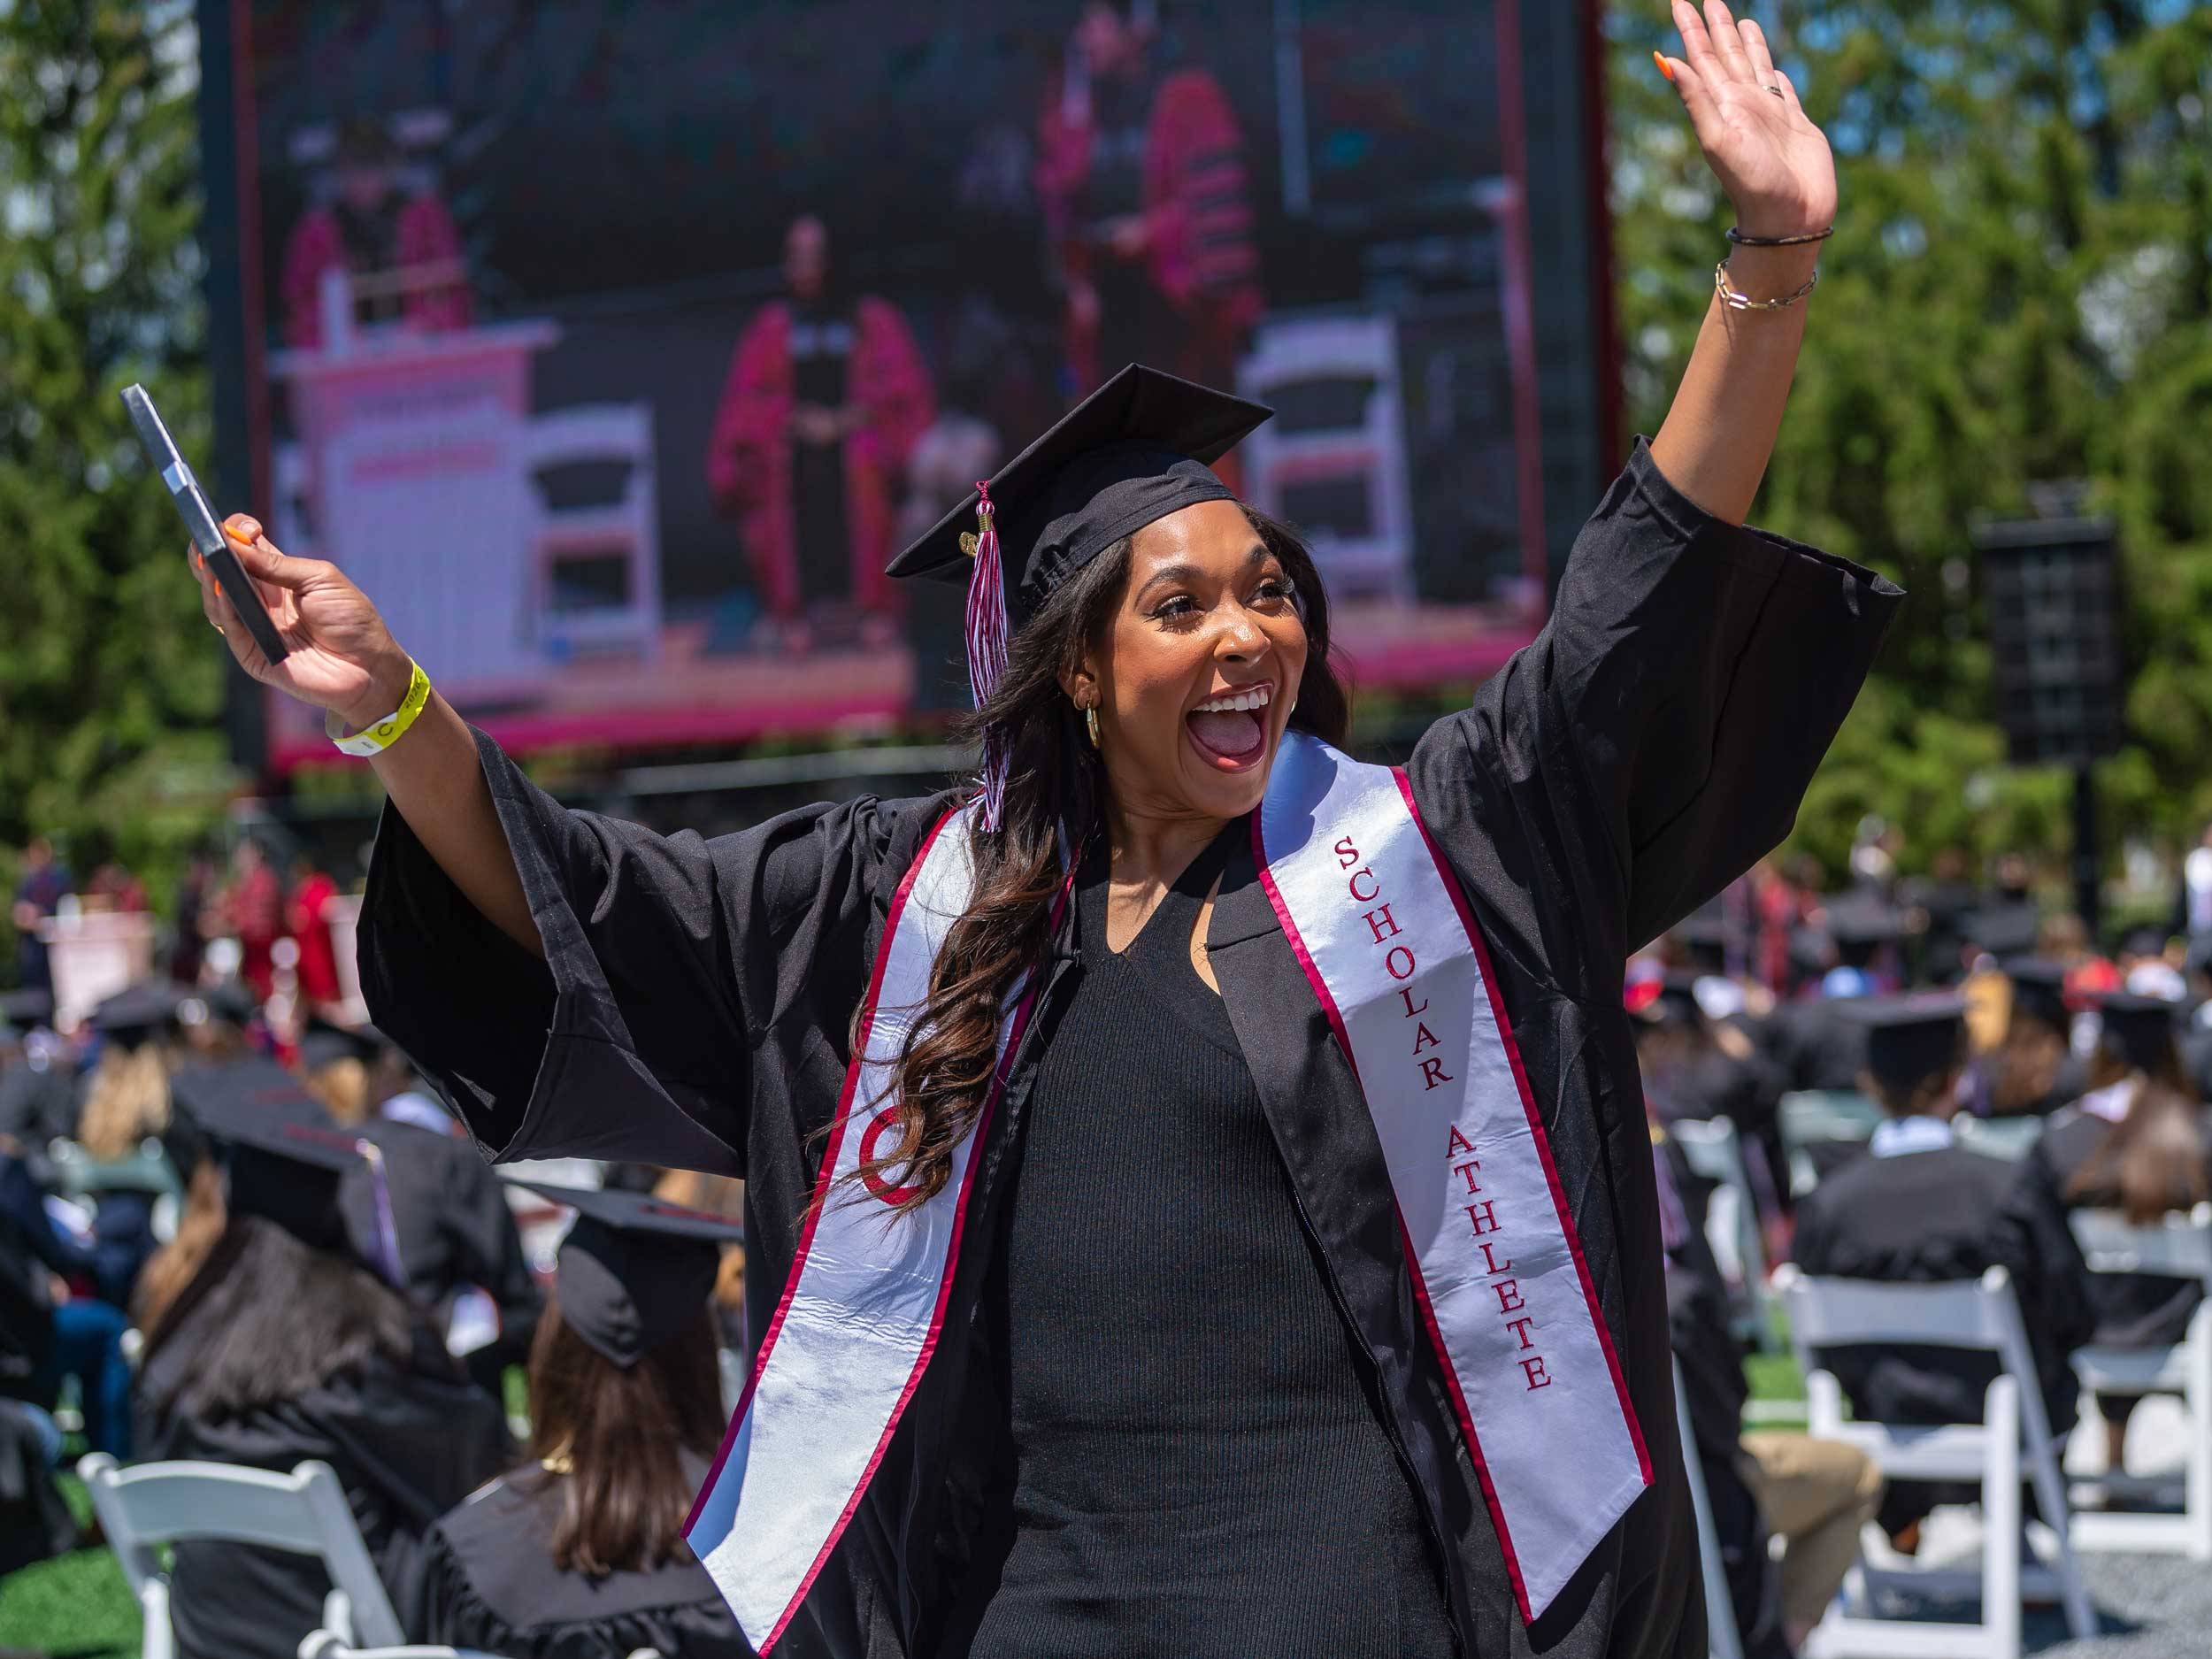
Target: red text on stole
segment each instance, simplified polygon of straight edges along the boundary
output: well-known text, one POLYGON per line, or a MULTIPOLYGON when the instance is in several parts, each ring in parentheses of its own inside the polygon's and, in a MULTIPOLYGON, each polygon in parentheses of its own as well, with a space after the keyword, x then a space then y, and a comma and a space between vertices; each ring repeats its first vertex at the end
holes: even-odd
MULTIPOLYGON (((1529 1391, 1551 1386, 1543 1355, 1529 1333, 1536 1323, 1513 1271, 1506 1223, 1498 1214, 1496 1199, 1484 1196, 1479 1148, 1454 1125, 1446 1150, 1455 1195, 1469 1219, 1472 1248, 1479 1253, 1487 1287, 1497 1299, 1499 1316, 1518 1343, 1517 1360, 1529 1391)), ((1384 971, 1399 984, 1403 1019, 1409 1022, 1409 1056, 1417 1067, 1425 1092, 1456 1080, 1444 1070, 1443 1045, 1423 1018, 1431 1006, 1425 996, 1417 1002, 1412 980, 1419 964, 1413 950, 1402 941, 1402 928, 1393 916, 1378 879, 1349 836, 1338 841, 1333 849, 1347 876, 1349 896, 1366 909, 1361 917, 1370 931, 1371 947, 1385 951, 1384 971)))

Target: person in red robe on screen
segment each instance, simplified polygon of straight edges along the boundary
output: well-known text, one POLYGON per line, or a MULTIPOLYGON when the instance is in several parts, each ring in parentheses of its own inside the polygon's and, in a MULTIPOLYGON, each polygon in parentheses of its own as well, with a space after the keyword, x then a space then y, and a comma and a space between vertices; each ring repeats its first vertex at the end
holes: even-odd
POLYGON ((1163 74, 1152 64, 1152 29, 1125 0, 1092 0, 1084 8, 1061 75, 1047 90, 1040 125, 1036 187, 1067 287, 1066 351, 1077 388, 1087 392, 1131 361, 1144 361, 1219 389, 1233 390, 1236 359, 1263 305, 1242 133, 1220 82, 1202 68, 1186 66, 1163 74))
POLYGON ((260 844, 249 835, 239 842, 233 858, 233 876, 218 902, 223 928, 240 941, 241 952, 240 977, 250 987, 257 1002, 266 1002, 273 990, 273 947, 283 930, 284 910, 280 884, 260 844))
POLYGON ((354 315, 362 322, 399 321, 425 331, 465 328, 471 322, 472 303, 462 265, 459 236, 444 204, 428 194, 401 195, 397 150, 380 122, 349 122, 341 133, 336 156, 334 199, 310 210, 294 227, 287 248, 280 288, 286 343, 294 349, 318 349, 323 342, 319 289, 325 272, 336 267, 355 277, 408 271, 416 278, 399 292, 357 298, 354 315))
POLYGON ((295 861, 286 909, 286 926, 300 949, 296 969, 298 998, 305 1011, 330 1016, 341 1001, 342 994, 327 908, 340 893, 334 879, 303 856, 295 861))
POLYGON ((885 574, 905 466, 917 442, 934 419, 932 380, 911 334, 895 306, 872 296, 849 296, 834 278, 826 229, 818 219, 805 215, 787 233, 784 265, 788 296, 762 307, 738 342, 712 432, 707 463, 708 481, 720 511, 737 521, 766 612, 780 627, 787 648, 804 649, 810 640, 809 610, 848 602, 861 612, 864 637, 882 643, 895 636, 902 600, 885 574))

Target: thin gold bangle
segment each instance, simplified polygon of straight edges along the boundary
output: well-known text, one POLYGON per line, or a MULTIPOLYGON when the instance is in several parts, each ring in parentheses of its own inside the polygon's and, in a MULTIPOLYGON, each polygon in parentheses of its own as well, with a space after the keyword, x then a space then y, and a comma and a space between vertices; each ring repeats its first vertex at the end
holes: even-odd
POLYGON ((1716 291, 1722 303, 1730 309, 1740 311, 1775 311, 1802 303, 1816 288, 1819 280, 1817 269, 1803 286, 1787 296, 1774 299, 1756 300, 1731 288, 1727 264, 1724 260, 1717 267, 1715 279, 1716 291))

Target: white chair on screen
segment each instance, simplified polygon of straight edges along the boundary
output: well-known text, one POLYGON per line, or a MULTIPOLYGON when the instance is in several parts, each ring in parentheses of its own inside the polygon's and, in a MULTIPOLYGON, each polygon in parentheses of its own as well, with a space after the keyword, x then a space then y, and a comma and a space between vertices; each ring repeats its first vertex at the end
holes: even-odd
MULTIPOLYGON (((2147 1273, 2200 1281, 2207 1289, 2179 1344, 2164 1348, 2132 1349, 2087 1348, 2077 1352, 2073 1363, 2085 1389, 2106 1394, 2179 1394, 2184 1401, 2188 1420, 2181 1514, 2084 1512, 2076 1518, 2077 1537, 2084 1548, 2180 1554, 2197 1561, 2212 1560, 2212 1205, 2200 1205, 2192 1215, 2170 1217, 2161 1225, 2138 1228, 2113 1211, 2076 1210, 2069 1218, 2092 1271, 2147 1273)), ((2128 1485, 2115 1473, 2104 1482, 2108 1491, 2128 1485)))
POLYGON ((2097 1634, 2097 1620, 2073 1550, 2064 1483, 2018 1308, 2003 1268, 1992 1268, 1978 1280, 1924 1286, 1810 1277, 1786 1265, 1776 1279, 1807 1386, 1809 1433, 1858 1446, 1893 1479, 1979 1482, 1984 1556, 1979 1572, 1858 1568, 1859 1591, 1847 1584, 1847 1601, 1855 1607, 1876 1586, 1947 1598, 1980 1594, 1979 1624, 1876 1618, 1832 1609, 1803 1647, 1808 1659, 2019 1659, 2023 1588, 2057 1592, 2073 1636, 2085 1640, 2097 1634), (1928 1426, 1846 1421, 1841 1385, 1816 1362, 1816 1350, 1855 1345, 1940 1347, 1994 1354, 2002 1368, 1988 1386, 1983 1423, 1928 1426), (2057 1563, 2023 1570, 2022 1475, 2034 1484, 2040 1516, 2057 1539, 2057 1563))
POLYGON ((591 650, 618 647, 649 661, 658 654, 661 618, 653 405, 641 403, 574 406, 536 416, 527 425, 525 459, 534 488, 536 525, 533 539, 535 634, 542 641, 560 640, 568 649, 591 650), (569 507, 552 506, 543 473, 556 467, 615 463, 624 468, 622 492, 611 503, 569 507), (618 579, 599 594, 577 578, 587 566, 614 564, 618 579))
POLYGON ((1706 1602, 1710 1659, 1743 1659, 1741 1642, 1734 1616, 1732 1599, 1693 1429, 1683 1375, 1678 1360, 1672 1367, 1678 1434, 1694 1511, 1706 1602))
POLYGON ((218 1540, 256 1545, 319 1557, 334 1584, 323 1610, 323 1626, 344 1639, 396 1645, 404 1638, 334 1471, 322 1461, 304 1461, 288 1474, 200 1462, 151 1463, 121 1469, 109 1455, 95 1453, 81 1460, 76 1470, 142 1614, 142 1659, 174 1659, 174 1640, 169 1609, 169 1583, 156 1554, 160 1546, 187 1540, 218 1540))

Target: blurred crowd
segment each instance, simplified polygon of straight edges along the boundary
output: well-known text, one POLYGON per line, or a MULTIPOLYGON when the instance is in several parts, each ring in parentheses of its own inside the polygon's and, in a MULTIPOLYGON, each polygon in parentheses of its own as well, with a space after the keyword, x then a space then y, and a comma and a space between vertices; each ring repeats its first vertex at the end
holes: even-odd
MULTIPOLYGON (((60 1031, 36 921, 67 908, 143 909, 143 889, 112 869, 81 890, 43 843, 28 849, 15 899, 24 985, 0 997, 0 1573, 100 1540, 76 1526, 56 1482, 76 1448, 119 1461, 186 1458, 285 1471, 311 1458, 334 1467, 405 1633, 505 1653, 724 1655, 746 1651, 724 1606, 680 1540, 682 1520, 725 1424, 727 1385, 743 1375, 741 1187, 687 1173, 574 1162, 495 1172, 401 1053, 366 1024, 346 1022, 325 912, 336 883, 302 863, 287 883, 250 841, 219 883, 205 861, 187 874, 173 935, 157 968, 60 1031)), ((322 1620, 329 1581, 316 1557, 204 1541, 175 1548, 171 1610, 181 1656, 286 1659, 322 1620)))
MULTIPOLYGON (((1747 1351, 1779 1344, 1763 1274, 1786 1261, 1813 1278, 1923 1284, 1970 1282, 2003 1268, 2034 1363, 2032 1407, 2062 1438, 2090 1410, 2103 1420, 2108 1470, 2124 1471, 2138 1395, 2084 1394, 2072 1362, 2084 1349, 2162 1350, 2182 1342, 2202 1294, 2196 1282, 2157 1274, 2092 1271, 2077 1239, 2073 1212, 2097 1210, 2136 1227, 2212 1215, 2212 836, 2187 860, 2171 911, 2096 934, 2077 916, 2039 905, 2024 859, 2005 857, 1978 883, 1964 855, 1941 856, 1925 878, 1899 879, 1894 829, 1862 836, 1847 887, 1836 892, 1765 864, 1631 963, 1624 993, 1634 1022, 1661 1208, 1674 1344, 1747 1655, 1787 1655, 1819 1621, 1858 1555, 1862 1524, 1877 1521, 1893 1550, 1912 1555, 1932 1509, 1979 1494, 1932 1482, 1890 1482, 1852 1447, 1742 1429, 1747 1351), (1714 1224, 1716 1204, 1742 1205, 1744 1233, 1714 1224)), ((1997 1360, 1957 1349, 1897 1347, 1817 1352, 1861 1420, 1895 1425, 1978 1424, 1997 1360)))
MULTIPOLYGON (((679 1532, 743 1373, 741 1190, 733 1182, 621 1165, 516 1166, 497 1178, 401 1051, 348 1014, 331 921, 338 884, 302 859, 288 873, 251 841, 187 872, 157 968, 59 1031, 40 921, 70 910, 143 910, 143 886, 111 865, 80 888, 44 842, 27 849, 14 899, 22 982, 0 1010, 0 1572, 85 1542, 54 1484, 72 1437, 119 1461, 184 1457, 281 1471, 314 1457, 335 1468, 406 1634, 512 1654, 741 1654, 743 1642, 679 1532)), ((1677 1357, 1747 1655, 1790 1654, 1831 1604, 1871 1521, 1909 1553, 1930 1509, 1972 1493, 1890 1482, 1851 1447, 1744 1427, 1747 1354, 1778 1343, 1764 1277, 1779 1262, 1823 1276, 1934 1283, 2004 1267, 2021 1308, 2052 1432, 2101 1415, 2113 1469, 2124 1467, 2132 1397, 2082 1397, 2069 1362, 2082 1345, 2156 1348, 2179 1340, 2199 1297, 2191 1285, 2088 1271, 2066 1214, 2090 1206, 2149 1224, 2212 1197, 2212 837, 2187 871, 2170 919, 2095 938, 2076 918, 2040 907, 2016 858, 1975 882, 1960 856, 1901 880, 1890 833, 1865 838, 1841 890, 1767 864, 1631 962, 1624 987, 1645 1088, 1677 1357), (1696 1153, 1723 1125, 1734 1146, 1739 1192, 1696 1153), (1726 1202, 1740 1202, 1747 1243, 1713 1222, 1726 1202)), ((204 1542, 178 1548, 172 1594, 180 1654, 280 1659, 319 1622, 327 1582, 314 1558, 204 1542)), ((1861 1417, 1901 1423, 1978 1421, 1995 1362, 1979 1355, 1898 1349, 1824 1354, 1861 1417)))

